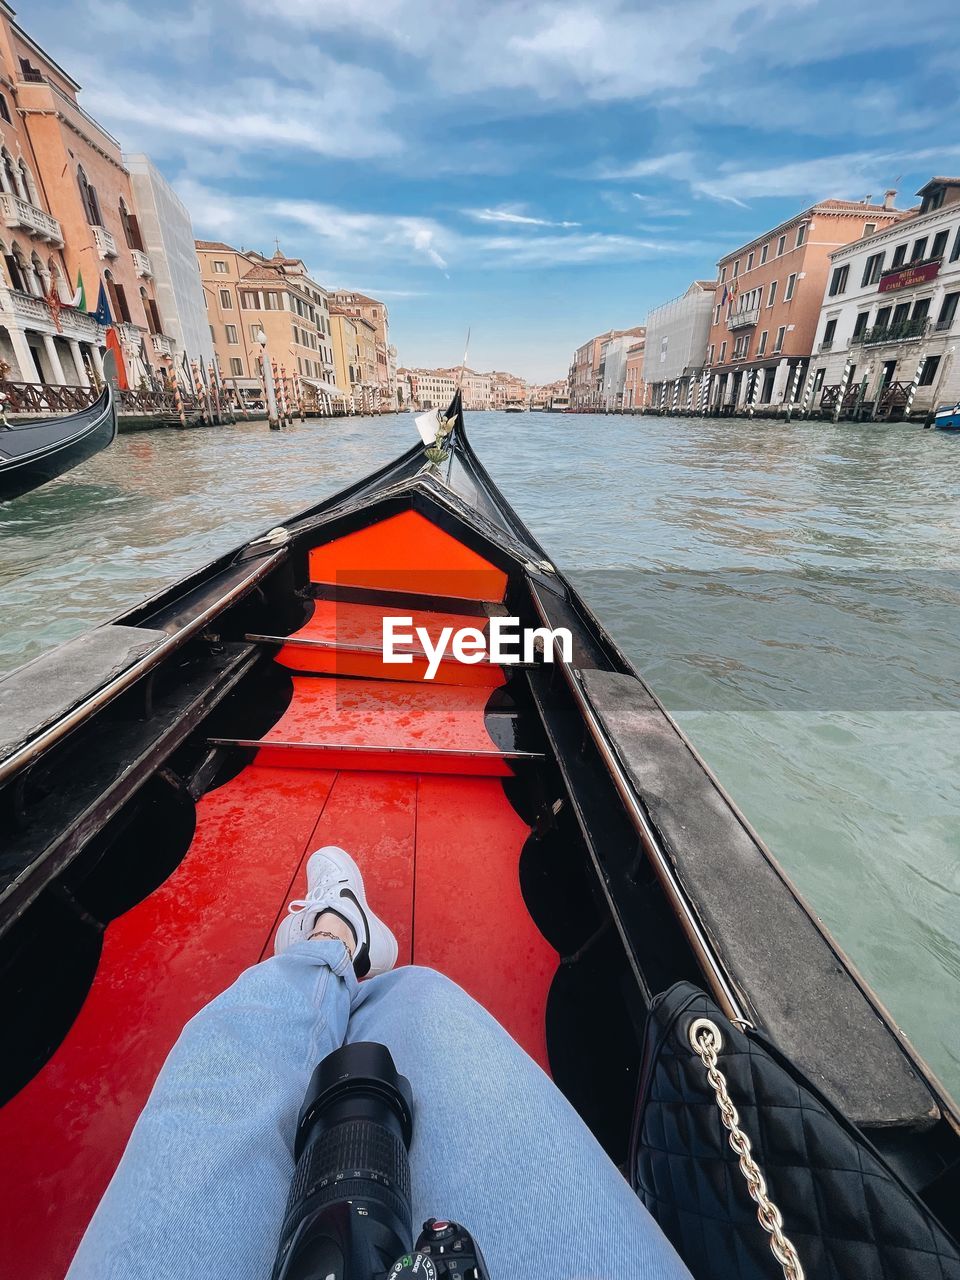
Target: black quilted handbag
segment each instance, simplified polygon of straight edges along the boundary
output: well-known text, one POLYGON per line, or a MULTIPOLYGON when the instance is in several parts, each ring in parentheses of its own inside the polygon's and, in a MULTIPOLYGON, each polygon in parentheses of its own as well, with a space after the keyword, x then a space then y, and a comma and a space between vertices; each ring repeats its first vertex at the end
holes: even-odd
POLYGON ((783 1276, 819 1280, 960 1280, 960 1252, 942 1227, 862 1135, 759 1034, 736 1029, 708 996, 689 983, 679 983, 655 1000, 647 1023, 630 1160, 635 1189, 697 1280, 782 1280, 783 1276), (763 1211, 763 1194, 754 1200, 721 1116, 716 1088, 722 1079, 747 1137, 773 1213, 763 1211), (722 1041, 714 1058, 711 1024, 722 1041), (720 1074, 708 1080, 707 1065, 715 1065, 720 1074), (768 1218, 764 1230, 757 1216, 768 1218))

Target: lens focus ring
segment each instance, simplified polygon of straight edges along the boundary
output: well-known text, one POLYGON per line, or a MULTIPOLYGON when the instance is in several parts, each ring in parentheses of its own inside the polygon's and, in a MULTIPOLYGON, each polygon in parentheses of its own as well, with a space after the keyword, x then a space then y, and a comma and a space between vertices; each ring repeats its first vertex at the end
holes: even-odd
POLYGON ((402 1140, 387 1129, 369 1121, 345 1121, 324 1132, 303 1152, 296 1169, 287 1206, 288 1212, 300 1201, 316 1193, 325 1179, 329 1179, 327 1191, 332 1185, 342 1190, 346 1179, 369 1190, 387 1187, 409 1204, 410 1196, 409 1164, 402 1140))

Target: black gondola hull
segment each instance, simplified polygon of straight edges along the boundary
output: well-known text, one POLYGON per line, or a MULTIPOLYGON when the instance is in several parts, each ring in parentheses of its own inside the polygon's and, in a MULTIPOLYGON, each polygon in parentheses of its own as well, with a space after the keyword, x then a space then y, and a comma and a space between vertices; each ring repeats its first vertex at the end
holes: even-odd
POLYGON ((84 462, 111 444, 117 434, 117 415, 112 390, 108 387, 88 409, 72 415, 0 429, 0 500, 8 500, 36 489, 84 462))

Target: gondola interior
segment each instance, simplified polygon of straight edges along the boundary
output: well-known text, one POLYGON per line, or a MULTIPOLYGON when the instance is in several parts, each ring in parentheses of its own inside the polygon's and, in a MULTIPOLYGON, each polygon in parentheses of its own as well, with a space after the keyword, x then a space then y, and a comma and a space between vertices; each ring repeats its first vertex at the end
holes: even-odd
POLYGON ((10 1275, 59 1277, 113 1171, 162 1061, 188 1019, 248 966, 268 956, 287 901, 304 893, 306 856, 325 843, 346 847, 362 867, 371 900, 399 937, 401 963, 427 964, 447 974, 490 1010, 565 1091, 618 1163, 626 1159, 645 1018, 651 997, 681 979, 735 994, 930 1198, 948 1200, 957 1173, 950 1129, 928 1084, 682 738, 492 485, 464 440, 441 466, 426 465, 419 450, 1 684, 0 801, 9 837, 0 856, 0 988, 10 1049, 2 1063, 2 1197, 10 1275), (571 625, 573 664, 467 665, 447 656, 431 681, 416 643, 409 665, 383 663, 383 617, 408 617, 434 640, 444 627, 487 627, 500 614, 532 627, 571 625), (630 788, 644 788, 671 858, 698 894, 696 914, 657 858, 630 788), (607 751, 618 735, 622 759, 607 751))

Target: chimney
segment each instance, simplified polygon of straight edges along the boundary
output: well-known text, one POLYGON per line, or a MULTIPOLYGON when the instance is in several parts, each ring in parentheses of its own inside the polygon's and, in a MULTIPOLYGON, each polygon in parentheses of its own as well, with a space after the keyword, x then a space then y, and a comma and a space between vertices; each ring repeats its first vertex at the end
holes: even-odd
POLYGON ((894 210, 894 203, 897 193, 897 189, 887 189, 884 195, 883 206, 885 210, 894 210))

